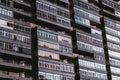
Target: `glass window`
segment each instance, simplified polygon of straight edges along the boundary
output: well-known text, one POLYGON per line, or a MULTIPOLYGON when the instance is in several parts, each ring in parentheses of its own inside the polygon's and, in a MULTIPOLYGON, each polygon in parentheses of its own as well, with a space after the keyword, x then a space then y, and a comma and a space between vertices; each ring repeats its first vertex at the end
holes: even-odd
POLYGON ((46 73, 46 78, 49 80, 55 80, 53 78, 53 74, 49 73, 46 73))
POLYGON ((54 80, 60 80, 60 75, 54 74, 54 80))
POLYGON ((45 79, 46 75, 45 77, 45 72, 39 72, 39 78, 41 79, 45 79))
POLYGON ((0 8, 0 15, 2 12, 2 8, 0 8))
POLYGON ((59 40, 56 38, 58 38, 57 34, 51 33, 47 31, 39 30, 38 31, 38 36, 44 38, 52 40, 59 40))

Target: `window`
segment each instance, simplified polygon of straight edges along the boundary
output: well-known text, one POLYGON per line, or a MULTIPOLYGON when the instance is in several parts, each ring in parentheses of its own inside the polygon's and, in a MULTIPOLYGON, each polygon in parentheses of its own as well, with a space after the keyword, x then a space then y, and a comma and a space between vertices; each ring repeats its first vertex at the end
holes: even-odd
POLYGON ((120 74, 120 69, 115 67, 110 67, 112 73, 119 74, 120 74))
POLYGON ((9 10, 2 8, 0 8, 0 14, 3 15, 11 17, 13 17, 13 12, 9 10))
POLYGON ((118 66, 120 66, 120 61, 119 60, 110 58, 110 64, 118 66))
POLYGON ((77 33, 77 39, 80 41, 84 41, 82 42, 87 41, 89 43, 96 45, 101 45, 102 47, 102 40, 95 38, 94 38, 91 36, 86 35, 81 33, 77 33))
POLYGON ((89 5, 85 4, 87 3, 82 2, 78 1, 80 2, 74 3, 77 4, 79 6, 88 10, 90 10, 98 13, 99 11, 99 9, 93 6, 89 5))
POLYGON ((108 50, 108 52, 111 57, 120 58, 119 52, 111 51, 113 50, 108 50))
POLYGON ((70 24, 69 20, 68 20, 61 18, 57 17, 57 22, 61 24, 65 25, 69 27, 70 25, 70 24))
POLYGON ((18 34, 7 31, 5 31, 1 29, 0 32, 0 36, 6 38, 11 39, 16 41, 20 41, 28 44, 28 43, 32 43, 30 41, 30 37, 25 36, 18 34))
POLYGON ((103 48, 91 45, 92 44, 88 44, 83 42, 77 41, 77 45, 79 49, 83 49, 88 50, 91 52, 94 52, 92 51, 99 53, 104 53, 104 52, 103 48))
POLYGON ((4 30, 0 29, 0 37, 3 37, 4 35, 4 30))
POLYGON ((11 43, 5 43, 4 45, 4 49, 8 50, 12 50, 13 48, 13 44, 11 43))
POLYGON ((118 76, 112 75, 112 80, 120 80, 120 77, 118 76))
POLYGON ((14 30, 21 31, 21 32, 30 33, 31 31, 29 27, 23 25, 17 24, 19 23, 14 23, 8 22, 7 25, 9 27, 14 28, 14 30))
POLYGON ((41 1, 42 2, 38 1, 35 3, 37 4, 37 8, 38 10, 42 9, 53 13, 58 15, 63 16, 69 18, 69 14, 70 15, 68 11, 69 10, 64 9, 60 7, 55 6, 51 4, 46 3, 41 1))
POLYGON ((107 34, 106 36, 108 40, 113 41, 117 43, 119 43, 120 41, 120 39, 114 36, 109 35, 107 34))
POLYGON ((50 49, 48 48, 55 50, 59 50, 59 44, 57 43, 47 41, 43 40, 45 41, 41 40, 39 42, 38 40, 38 45, 42 47, 46 48, 50 49))
MULTIPOLYGON (((64 43, 72 44, 71 37, 70 36, 66 37, 64 36, 58 35, 58 41, 64 43), (69 37, 70 37, 70 38, 69 39, 69 37)), ((65 34, 64 33, 64 35, 65 35, 65 34)))
POLYGON ((67 72, 74 73, 73 66, 62 64, 53 63, 44 61, 39 61, 39 68, 43 68, 52 70, 59 71, 67 72))
POLYGON ((0 4, 6 6, 10 7, 8 6, 10 6, 10 1, 8 0, 0 0, 0 4))
POLYGON ((53 74, 49 73, 46 73, 46 78, 49 80, 53 80, 53 74))
POLYGON ((19 50, 18 46, 14 44, 13 46, 13 50, 16 52, 20 51, 19 50))
POLYGON ((116 50, 120 50, 120 46, 116 44, 109 42, 107 42, 109 48, 111 48, 116 50))
POLYGON ((56 16, 52 14, 39 10, 37 10, 37 13, 38 19, 42 19, 41 18, 51 21, 51 23, 55 22, 54 23, 56 22, 65 26, 69 27, 70 25, 70 20, 65 18, 62 18, 58 16, 56 16))
POLYGON ((109 19, 105 19, 105 26, 110 27, 114 29, 115 28, 117 28, 115 22, 113 20, 109 19))
POLYGON ((39 72, 39 78, 41 79, 45 79, 45 72, 39 72))
POLYGON ((70 17, 69 12, 59 8, 57 8, 57 14, 68 18, 70 17))
POLYGON ((86 76, 94 77, 95 73, 96 72, 88 70, 80 69, 80 74, 86 76))
POLYGON ((10 51, 21 53, 30 55, 31 53, 31 52, 30 48, 29 48, 25 46, 15 44, 11 43, 5 42, 0 41, 0 48, 10 51))
POLYGON ((78 23, 83 24, 89 26, 90 26, 90 20, 77 16, 75 16, 75 21, 78 23))
POLYGON ((107 27, 104 28, 106 28, 106 32, 109 34, 113 35, 118 36, 118 31, 107 27))
POLYGON ((95 60, 101 61, 105 61, 105 57, 98 55, 93 56, 95 57, 95 60))
POLYGON ((58 35, 47 31, 42 30, 38 30, 37 33, 39 37, 51 40, 53 40, 57 41, 58 39, 58 35))
POLYGON ((118 9, 119 10, 120 9, 119 5, 111 1, 106 0, 102 0, 104 3, 108 5, 113 7, 114 8, 118 9))
POLYGON ((91 33, 98 36, 102 36, 102 32, 98 30, 94 29, 91 29, 91 33))
POLYGON ((96 15, 85 11, 77 8, 75 7, 74 6, 75 15, 79 15, 85 18, 98 21, 100 22, 100 17, 96 15))
POLYGON ((79 59, 79 66, 82 66, 95 69, 104 70, 105 72, 106 68, 105 65, 93 62, 82 60, 79 59))
POLYGON ((72 53, 72 48, 62 45, 60 45, 60 51, 64 53, 72 53))
POLYGON ((80 74, 86 76, 95 77, 101 79, 107 80, 107 75, 103 73, 100 73, 93 71, 88 70, 80 69, 80 74))
POLYGON ((59 60, 59 54, 54 53, 45 51, 39 50, 38 51, 38 55, 44 57, 52 58, 53 59, 59 60))
POLYGON ((46 80, 44 79, 55 80, 74 80, 74 77, 73 76, 63 75, 56 74, 44 72, 39 72, 39 79, 46 80))
POLYGON ((54 80, 60 80, 60 75, 54 74, 54 80))

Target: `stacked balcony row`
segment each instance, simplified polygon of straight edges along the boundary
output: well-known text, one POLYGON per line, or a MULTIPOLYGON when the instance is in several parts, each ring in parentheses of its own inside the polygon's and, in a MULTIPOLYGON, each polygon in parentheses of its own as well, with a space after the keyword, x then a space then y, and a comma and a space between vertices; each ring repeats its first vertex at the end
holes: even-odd
POLYGON ((36 11, 37 15, 37 19, 39 19, 39 20, 47 22, 58 26, 61 27, 68 29, 69 29, 70 25, 70 14, 69 7, 65 7, 68 6, 69 3, 67 3, 62 2, 63 0, 58 1, 52 0, 53 1, 45 0, 36 0, 36 5, 37 9, 36 7, 37 13, 36 11), (61 4, 63 3, 63 5, 61 4))
POLYGON ((58 30, 48 28, 47 29, 45 25, 40 25, 35 28, 37 28, 36 31, 35 31, 37 35, 37 39, 35 39, 37 42, 37 54, 35 55, 38 55, 38 70, 39 78, 40 80, 44 79, 48 79, 57 80, 64 79, 62 80, 67 79, 74 80, 74 64, 68 60, 70 59, 68 58, 72 58, 72 36, 71 38, 70 34, 66 34, 66 32, 58 30))
POLYGON ((1 18, 0 21, 1 21, 0 26, 0 54, 1 52, 0 57, 1 55, 0 60, 0 78, 3 79, 1 78, 8 79, 14 79, 15 76, 19 76, 15 78, 17 79, 24 80, 31 80, 32 78, 31 79, 31 74, 28 73, 32 70, 31 63, 29 60, 31 59, 31 35, 27 31, 25 32, 26 29, 24 28, 28 28, 29 30, 31 29, 27 27, 29 26, 28 25, 24 25, 19 23, 19 21, 15 21, 15 23, 13 20, 5 19, 1 18), (12 24, 16 24, 16 26, 14 25, 12 24), (14 58, 15 57, 17 58, 14 58))
POLYGON ((119 34, 120 28, 119 30, 120 23, 117 21, 107 18, 105 18, 105 25, 106 35, 107 41, 108 51, 110 63, 110 67, 111 71, 112 80, 119 80, 120 79, 119 74, 120 69, 118 68, 120 68, 119 63, 119 58, 120 56, 119 54, 120 50, 119 52, 120 46, 119 42, 120 44, 119 39, 120 41, 119 37, 120 39, 119 34))

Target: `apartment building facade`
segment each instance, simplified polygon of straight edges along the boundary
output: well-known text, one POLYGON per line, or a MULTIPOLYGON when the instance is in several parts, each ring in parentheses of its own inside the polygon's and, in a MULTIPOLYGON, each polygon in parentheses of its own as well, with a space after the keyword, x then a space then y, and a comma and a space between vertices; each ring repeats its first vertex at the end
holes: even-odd
POLYGON ((120 80, 120 71, 119 50, 120 42, 119 38, 120 16, 120 1, 114 0, 0 0, 0 80, 120 80))
POLYGON ((103 40, 102 35, 102 31, 100 27, 101 23, 100 19, 101 15, 99 14, 100 8, 99 9, 98 4, 99 2, 95 0, 89 1, 91 0, 73 0, 73 11, 74 11, 72 15, 74 16, 73 19, 73 27, 76 29, 73 32, 73 49, 74 53, 78 54, 78 56, 75 60, 75 73, 77 74, 75 78, 77 80, 77 79, 82 80, 108 80, 107 77, 106 64, 104 52, 103 40))
POLYGON ((30 16, 25 14, 27 13, 24 13, 25 9, 23 12, 22 8, 25 7, 24 9, 26 8, 30 8, 30 4, 29 4, 25 2, 21 2, 17 0, 0 0, 0 80, 32 80, 31 74, 30 74, 32 70, 31 60, 31 33, 30 24, 28 22, 24 21, 25 16, 26 18, 30 16))
POLYGON ((102 37, 104 37, 104 41, 106 46, 105 47, 106 53, 105 51, 106 57, 106 64, 107 62, 106 66, 107 64, 108 78, 110 80, 118 80, 120 79, 119 70, 120 70, 119 67, 119 54, 120 56, 119 51, 119 35, 120 17, 119 13, 120 11, 120 3, 116 0, 117 1, 113 0, 108 1, 106 0, 102 0, 102 4, 101 4, 103 7, 102 12, 104 16, 103 21, 102 19, 102 24, 105 24, 102 26, 104 26, 103 30, 104 30, 103 34, 107 34, 102 37))

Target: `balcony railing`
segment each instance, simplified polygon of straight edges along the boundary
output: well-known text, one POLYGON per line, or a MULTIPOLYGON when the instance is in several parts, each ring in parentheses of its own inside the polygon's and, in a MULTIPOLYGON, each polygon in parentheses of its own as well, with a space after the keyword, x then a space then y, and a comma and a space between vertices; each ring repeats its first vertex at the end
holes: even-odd
POLYGON ((103 47, 103 45, 102 40, 96 38, 88 35, 82 34, 77 34, 77 39, 78 41, 82 41, 88 43, 99 46, 103 47))
POLYGON ((87 10, 85 11, 80 8, 74 7, 75 15, 77 15, 85 18, 95 22, 100 23, 100 16, 90 12, 87 12, 87 10))
POLYGON ((50 70, 57 71, 61 71, 59 72, 63 71, 62 72, 72 73, 70 74, 74 73, 74 68, 73 64, 68 62, 67 60, 61 61, 57 60, 47 59, 41 57, 40 56, 39 61, 38 65, 39 63, 39 68, 44 68, 50 70), (43 65, 47 65, 47 67, 46 67, 43 65))
POLYGON ((59 0, 68 4, 69 2, 69 0, 59 0))
POLYGON ((29 65, 28 67, 28 65, 24 63, 25 64, 17 64, 15 61, 14 63, 6 62, 2 59, 0 59, 0 65, 7 66, 15 67, 16 68, 20 68, 30 70, 33 68, 29 65))
POLYGON ((120 10, 120 5, 110 0, 102 0, 102 2, 110 7, 114 8, 112 9, 116 9, 120 10))
POLYGON ((18 3, 21 4, 22 4, 29 7, 31 6, 30 3, 28 3, 23 0, 13 0, 13 1, 18 3))
POLYGON ((92 53, 97 53, 104 54, 104 49, 101 47, 96 46, 82 42, 78 41, 77 44, 78 50, 81 51, 92 53))
POLYGON ((0 74, 0 78, 8 79, 17 80, 32 80, 32 78, 31 78, 23 77, 25 78, 20 77, 16 77, 5 74, 0 74))
POLYGON ((18 13, 19 14, 20 14, 31 17, 33 15, 31 13, 24 11, 26 10, 21 9, 13 8, 14 12, 18 13))
POLYGON ((70 26, 70 11, 67 9, 61 7, 55 4, 51 3, 47 1, 43 1, 39 0, 41 1, 36 1, 37 13, 37 18, 43 21, 51 23, 62 27, 69 28, 70 26))
POLYGON ((77 5, 78 6, 88 10, 92 12, 100 13, 99 12, 99 8, 95 6, 86 4, 84 2, 78 1, 74 1, 75 7, 77 5))

